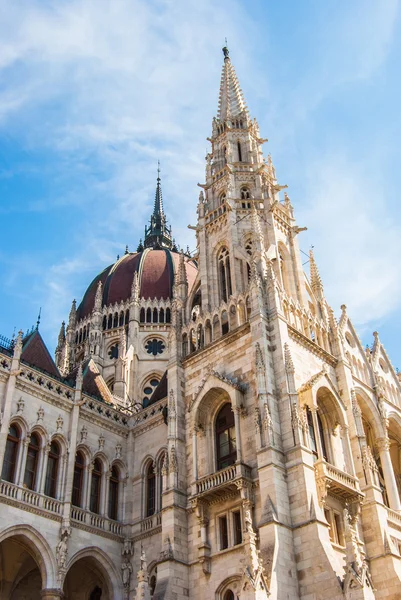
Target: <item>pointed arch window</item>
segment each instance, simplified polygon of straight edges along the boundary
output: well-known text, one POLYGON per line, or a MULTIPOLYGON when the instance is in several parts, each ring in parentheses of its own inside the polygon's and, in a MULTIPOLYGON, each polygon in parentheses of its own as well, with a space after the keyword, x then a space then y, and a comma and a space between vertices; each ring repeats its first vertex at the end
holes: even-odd
POLYGON ((235 600, 235 598, 234 594, 231 590, 227 590, 225 594, 224 595, 224 600, 235 600))
POLYGON ((118 468, 114 465, 111 470, 111 474, 109 482, 108 512, 109 519, 118 520, 119 492, 119 472, 118 468))
POLYGON ((9 427, 9 432, 7 438, 2 470, 1 479, 14 483, 16 475, 16 468, 21 436, 21 432, 18 426, 14 424, 9 427))
POLYGON ((95 459, 93 466, 91 481, 90 496, 90 511, 98 514, 100 511, 101 479, 102 481, 102 467, 101 463, 99 459, 95 459))
POLYGON ((222 150, 223 158, 223 165, 226 165, 227 163, 227 150, 226 146, 223 146, 222 150))
POLYGON ((157 308, 154 308, 153 311, 153 323, 158 323, 158 312, 157 308))
POLYGON ((325 441, 323 424, 320 416, 317 411, 316 416, 317 421, 318 431, 316 431, 315 424, 313 418, 312 412, 307 406, 306 408, 307 418, 309 437, 310 448, 315 457, 315 459, 322 458, 327 461, 328 458, 325 441), (323 456, 319 458, 318 443, 317 436, 319 436, 319 440, 321 445, 323 456))
POLYGON ((152 516, 155 512, 156 504, 156 478, 153 465, 151 462, 148 466, 146 474, 146 517, 152 516))
POLYGON ((72 504, 78 507, 82 507, 83 493, 82 495, 83 487, 84 472, 85 466, 85 461, 82 452, 78 451, 76 455, 75 463, 74 468, 73 483, 72 498, 72 504))
POLYGON ((171 313, 170 308, 167 308, 166 311, 166 318, 165 322, 168 323, 172 322, 171 321, 171 313))
POLYGON ((38 465, 40 450, 40 439, 37 433, 32 433, 28 447, 26 462, 25 467, 24 481, 24 485, 29 489, 33 490, 36 488, 37 478, 38 465))
POLYGON ((215 426, 216 445, 217 469, 220 470, 234 464, 237 458, 235 425, 234 416, 231 403, 226 403, 220 410, 217 416, 215 426))
POLYGON ((147 323, 151 323, 152 319, 152 313, 150 308, 148 308, 146 312, 146 321, 147 323))
POLYGON ((140 313, 140 322, 143 323, 145 322, 145 309, 143 308, 141 308, 140 313))
POLYGON ((241 162, 242 162, 242 150, 240 141, 237 142, 238 157, 238 161, 241 162))
POLYGON ((240 191, 241 193, 241 199, 244 200, 249 200, 250 198, 250 193, 249 189, 245 186, 243 186, 240 191))
POLYGON ((219 253, 218 262, 219 269, 220 289, 220 294, 221 300, 228 302, 228 297, 232 294, 231 277, 230 260, 229 253, 226 247, 223 247, 219 253))
POLYGON ((59 445, 56 441, 52 441, 50 446, 47 465, 46 474, 45 487, 44 491, 45 495, 51 497, 56 498, 57 488, 57 481, 59 469, 60 449, 59 445))

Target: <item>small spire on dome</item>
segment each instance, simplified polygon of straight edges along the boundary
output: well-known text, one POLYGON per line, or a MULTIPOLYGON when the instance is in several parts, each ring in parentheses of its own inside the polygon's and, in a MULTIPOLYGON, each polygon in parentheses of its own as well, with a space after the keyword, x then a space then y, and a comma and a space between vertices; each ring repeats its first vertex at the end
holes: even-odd
POLYGON ((125 253, 125 255, 129 254, 128 244, 127 246, 126 244, 125 251, 124 255, 125 253))
POLYGON ((142 243, 142 238, 141 238, 138 245, 137 250, 137 252, 142 252, 144 250, 143 241, 142 243))
POLYGON ((168 227, 166 223, 167 222, 163 207, 160 171, 160 163, 158 160, 157 177, 157 182, 155 195, 154 208, 150 221, 150 226, 145 228, 144 247, 156 249, 161 248, 170 249, 172 245, 171 227, 168 227))

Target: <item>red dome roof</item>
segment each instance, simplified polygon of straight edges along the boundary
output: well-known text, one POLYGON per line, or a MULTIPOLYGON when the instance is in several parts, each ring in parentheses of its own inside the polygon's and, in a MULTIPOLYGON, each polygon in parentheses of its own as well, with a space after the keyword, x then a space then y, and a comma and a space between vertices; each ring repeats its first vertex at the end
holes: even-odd
MULTIPOLYGON (((172 292, 174 280, 174 275, 178 269, 180 253, 165 249, 158 250, 146 248, 143 252, 126 254, 120 259, 102 271, 92 282, 88 288, 77 310, 77 320, 87 317, 93 310, 98 281, 102 281, 103 295, 102 305, 108 305, 128 300, 131 294, 131 289, 134 273, 138 272, 140 287, 140 296, 146 299, 172 298, 172 292)), ((186 256, 185 261, 189 292, 195 280, 197 272, 196 263, 186 256)))

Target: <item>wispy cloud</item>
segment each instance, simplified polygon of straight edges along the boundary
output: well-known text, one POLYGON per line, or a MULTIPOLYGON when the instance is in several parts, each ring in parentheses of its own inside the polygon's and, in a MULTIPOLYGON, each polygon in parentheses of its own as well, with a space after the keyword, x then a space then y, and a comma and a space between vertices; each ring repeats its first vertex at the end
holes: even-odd
MULTIPOLYGON (((53 215, 51 226, 60 230, 60 243, 66 250, 30 258, 37 264, 33 274, 22 258, 13 284, 25 277, 32 292, 26 302, 45 303, 44 328, 55 337, 58 323, 67 316, 72 298, 81 294, 93 276, 123 251, 126 242, 133 250, 152 206, 157 158, 162 162, 162 179, 167 212, 179 244, 193 248, 194 240, 186 225, 194 222, 198 190, 196 183, 204 179, 204 156, 213 113, 216 109, 220 66, 216 54, 226 34, 229 39, 234 61, 252 111, 262 124, 262 134, 270 136, 286 170, 295 173, 294 181, 308 196, 304 212, 297 202, 297 189, 294 194, 297 213, 312 233, 328 292, 334 304, 346 301, 360 323, 393 310, 401 287, 386 255, 385 242, 379 239, 379 215, 388 225, 386 238, 399 250, 398 228, 390 222, 384 182, 378 180, 376 188, 382 190, 378 204, 371 201, 365 178, 368 162, 340 161, 334 151, 322 157, 309 148, 309 160, 300 174, 293 148, 306 142, 317 108, 340 88, 373 78, 385 62, 394 39, 399 7, 398 0, 358 0, 354 3, 318 4, 312 16, 305 21, 305 37, 299 42, 310 45, 304 62, 295 69, 290 80, 279 79, 280 60, 266 60, 272 33, 279 25, 279 11, 291 11, 291 7, 275 8, 277 21, 267 12, 263 15, 257 2, 244 3, 239 0, 207 1, 80 0, 15 0, 11 3, 0 0, 0 130, 9 132, 21 147, 48 157, 46 176, 52 184, 49 190, 22 208, 53 215), (62 209, 77 215, 73 225, 62 220, 62 209), (355 273, 348 271, 351 254, 355 273), (371 272, 375 277, 375 286, 369 286, 371 272), (260 52, 252 52, 259 43, 260 52)), ((285 55, 286 49, 277 42, 274 55, 285 55)), ((289 62, 296 51, 295 47, 286 55, 289 62)), ((17 204, 1 210, 21 210, 17 204)))

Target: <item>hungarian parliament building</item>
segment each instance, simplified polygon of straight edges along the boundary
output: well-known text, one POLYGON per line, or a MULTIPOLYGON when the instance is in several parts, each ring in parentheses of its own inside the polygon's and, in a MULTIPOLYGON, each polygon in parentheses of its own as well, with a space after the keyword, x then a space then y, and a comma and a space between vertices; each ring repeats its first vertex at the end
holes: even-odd
POLYGON ((225 46, 217 114, 212 122, 206 169, 191 227, 196 235, 196 251, 190 255, 177 247, 163 205, 161 177, 158 171, 153 211, 136 252, 128 251, 94 277, 79 302, 73 301, 69 315, 61 326, 54 358, 50 355, 38 327, 9 339, 0 336, 0 600, 401 600, 401 382, 376 331, 370 347, 363 347, 344 304, 335 316, 325 297, 324 285, 312 250, 305 274, 298 240, 305 228, 298 225, 291 199, 279 182, 271 156, 263 153, 264 142, 256 119, 251 117, 228 51, 225 46))

